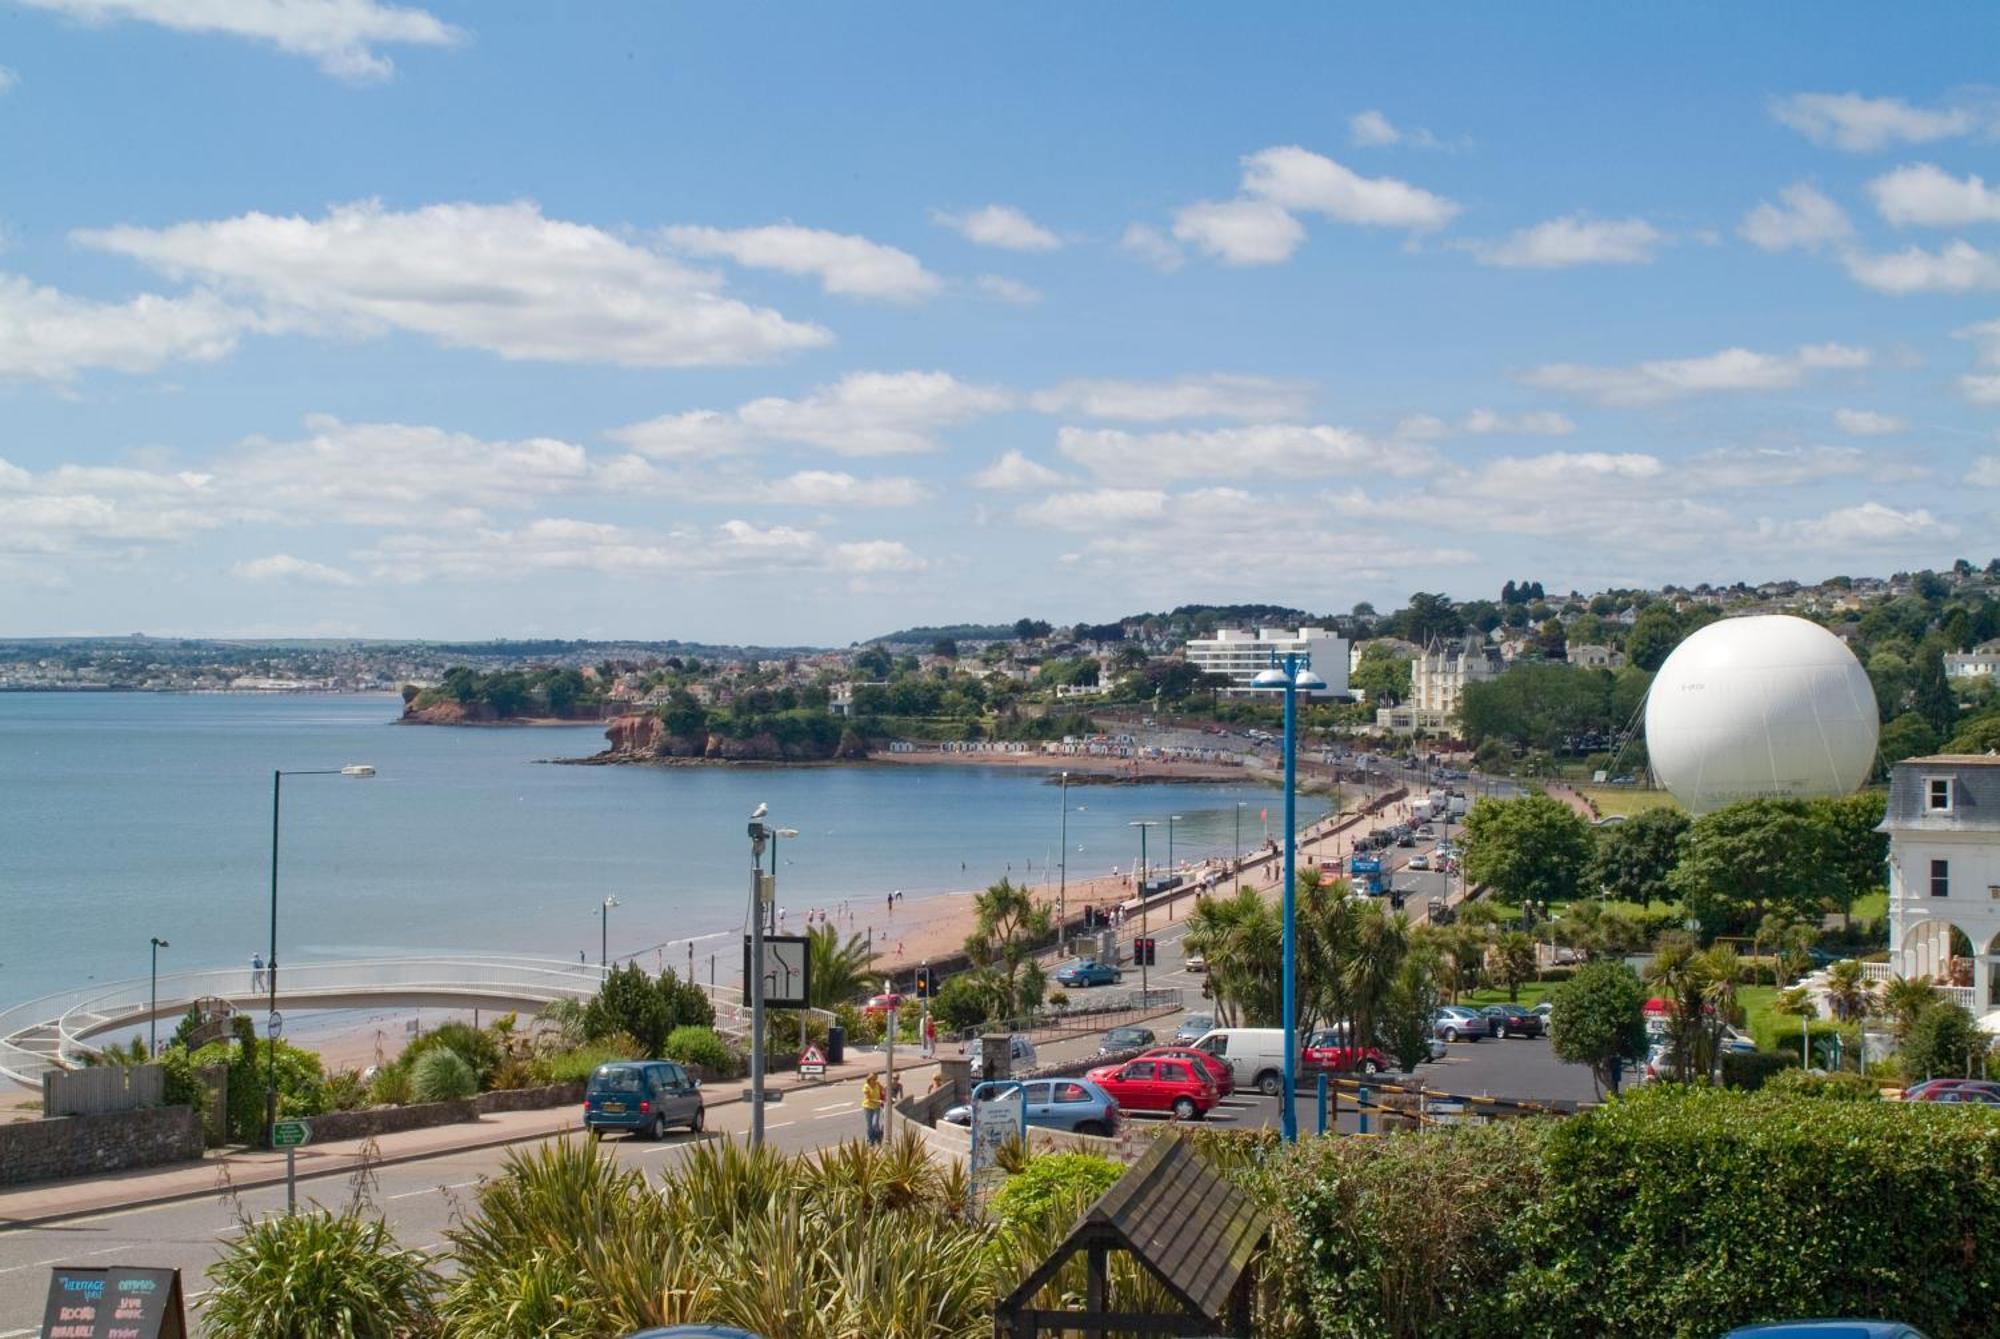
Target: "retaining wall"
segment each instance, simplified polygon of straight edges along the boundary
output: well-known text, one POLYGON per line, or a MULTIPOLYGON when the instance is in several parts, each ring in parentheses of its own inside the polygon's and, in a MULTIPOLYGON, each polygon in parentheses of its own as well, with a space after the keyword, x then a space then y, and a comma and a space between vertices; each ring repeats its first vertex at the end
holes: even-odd
POLYGON ((0 1186, 92 1175, 201 1159, 204 1148, 201 1120, 189 1106, 173 1106, 51 1118, 0 1125, 0 1186))

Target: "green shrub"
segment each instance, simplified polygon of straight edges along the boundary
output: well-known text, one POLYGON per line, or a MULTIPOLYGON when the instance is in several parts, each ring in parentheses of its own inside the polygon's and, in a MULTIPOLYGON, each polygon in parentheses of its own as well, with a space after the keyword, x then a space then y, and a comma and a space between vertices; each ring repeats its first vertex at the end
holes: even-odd
POLYGON ((369 1101, 375 1105, 401 1106, 409 1104, 413 1100, 410 1066, 403 1063, 393 1063, 378 1068, 369 1083, 369 1101))
POLYGON ((699 1065, 712 1076, 727 1077, 736 1072, 736 1057, 727 1044, 712 1028, 700 1026, 682 1026, 674 1030, 667 1038, 664 1050, 667 1057, 684 1064, 699 1065))
POLYGON ((493 1033, 461 1021, 452 1021, 443 1024, 413 1041, 406 1047, 401 1058, 412 1063, 429 1051, 440 1047, 451 1050, 469 1065, 474 1073, 481 1091, 489 1087, 491 1078, 505 1058, 501 1045, 493 1033))
POLYGON ((334 1111, 355 1110, 369 1105, 369 1092, 358 1071, 344 1070, 328 1076, 325 1085, 326 1110, 334 1111))
POLYGON ((1784 1097, 1813 1097, 1840 1100, 1880 1100, 1879 1083, 1863 1075, 1854 1073, 1816 1073, 1798 1068, 1789 1068, 1772 1076, 1764 1086, 1765 1092, 1784 1097))
POLYGON ((1106 1192, 1124 1173, 1124 1165, 1100 1156, 1082 1153, 1053 1153, 1034 1157, 1021 1172, 1010 1177, 991 1200, 990 1209, 997 1221, 1008 1227, 1024 1225, 1041 1231, 1057 1227, 1067 1229, 1084 1207, 1106 1192))
POLYGON ((423 1253, 400 1248, 382 1219, 363 1220, 354 1210, 338 1214, 318 1208, 248 1224, 206 1271, 212 1290, 201 1304, 204 1332, 255 1339, 396 1339, 431 1332, 440 1282, 423 1253))
POLYGON ((163 1104, 170 1106, 190 1106, 198 1117, 206 1117, 211 1094, 207 1085, 203 1082, 191 1055, 185 1049, 170 1048, 163 1051, 157 1061, 163 1072, 163 1104))
POLYGON ((1843 1058, 1858 1054, 1859 1031, 1831 1021, 1816 1021, 1806 1025, 1810 1032, 1812 1057, 1809 1061, 1801 1061, 1803 1029, 1785 1020, 1772 1034, 1769 1048, 1786 1054, 1808 1067, 1829 1062, 1835 1040, 1839 1040, 1843 1058))
POLYGON ((1799 1063, 1796 1055, 1783 1052, 1758 1051, 1751 1053, 1724 1051, 1719 1058, 1722 1082, 1727 1087, 1751 1091, 1765 1087, 1774 1076, 1787 1069, 1796 1069, 1799 1063))
POLYGON ((454 1051, 440 1047, 424 1051, 410 1065, 410 1080, 413 1099, 419 1103, 427 1103, 458 1100, 471 1097, 479 1091, 477 1078, 471 1066, 454 1051))
POLYGON ((536 1084, 574 1083, 586 1081, 600 1064, 638 1058, 635 1046, 610 1044, 590 1044, 538 1058, 530 1064, 536 1084))
MULTIPOLYGON (((265 1116, 272 1048, 269 1042, 258 1040, 249 1056, 238 1041, 218 1041, 205 1046, 190 1059, 195 1070, 216 1064, 227 1065, 228 1134, 232 1140, 253 1141, 260 1137, 265 1116)), ((279 1040, 275 1048, 279 1096, 278 1108, 280 1117, 313 1116, 326 1109, 323 1074, 319 1055, 279 1040)))
POLYGON ((1940 998, 1926 1006, 1912 1023, 1902 1049, 1904 1072, 1913 1081, 1934 1076, 1983 1076, 1988 1070, 1992 1040, 1980 1031, 1968 1010, 1940 998))
POLYGON ((1546 983, 1560 983, 1574 979, 1577 969, 1574 965, 1552 965, 1543 968, 1537 973, 1536 980, 1546 983))

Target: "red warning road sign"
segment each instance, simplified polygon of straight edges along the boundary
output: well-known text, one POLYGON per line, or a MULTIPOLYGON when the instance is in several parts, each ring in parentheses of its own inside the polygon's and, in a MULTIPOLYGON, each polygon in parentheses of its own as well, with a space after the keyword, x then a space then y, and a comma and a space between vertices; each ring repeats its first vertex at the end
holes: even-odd
POLYGON ((809 1045, 799 1058, 798 1072, 801 1077, 824 1077, 826 1063, 823 1054, 816 1045, 809 1045))

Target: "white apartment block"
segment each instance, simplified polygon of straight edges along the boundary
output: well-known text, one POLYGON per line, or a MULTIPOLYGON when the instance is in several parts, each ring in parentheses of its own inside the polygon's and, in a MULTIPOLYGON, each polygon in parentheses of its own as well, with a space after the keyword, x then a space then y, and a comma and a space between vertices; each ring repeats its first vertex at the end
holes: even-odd
POLYGON ((1889 834, 1890 952, 1884 975, 1926 976, 1980 1016, 2000 1006, 2000 888, 2000 755, 1931 755, 1894 764, 1886 815, 1880 830, 1889 834))
POLYGON ((1349 642, 1323 628, 1306 627, 1295 630, 1260 628, 1254 632, 1220 628, 1214 637, 1190 639, 1185 647, 1186 661, 1205 672, 1226 676, 1235 687, 1231 691, 1251 691, 1251 683, 1257 674, 1271 667, 1271 656, 1304 653, 1311 656, 1311 669, 1328 685, 1307 695, 1319 699, 1348 696, 1349 642))

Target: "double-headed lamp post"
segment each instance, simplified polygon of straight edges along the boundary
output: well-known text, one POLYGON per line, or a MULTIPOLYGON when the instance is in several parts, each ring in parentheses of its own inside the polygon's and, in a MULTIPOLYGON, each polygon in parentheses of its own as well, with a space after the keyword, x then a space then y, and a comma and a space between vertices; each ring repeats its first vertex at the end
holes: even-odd
POLYGON ((151 950, 151 984, 149 998, 149 1044, 148 1053, 150 1057, 157 1057, 157 971, 158 953, 160 949, 170 947, 169 941, 156 936, 150 938, 151 950))
POLYGON ((1066 906, 1067 807, 1066 795, 1069 772, 1065 770, 1060 773, 1060 790, 1059 877, 1057 930, 1059 941, 1065 936, 1066 906))
POLYGON ((336 769, 274 770, 272 798, 272 843, 270 873, 270 934, 266 970, 268 987, 267 1050, 268 1065, 264 1141, 269 1144, 278 1109, 278 1087, 275 1061, 278 979, 277 936, 281 784, 284 777, 317 776, 337 776, 354 779, 373 778, 377 769, 367 764, 351 764, 336 769))
POLYGON ((1178 867, 1175 861, 1174 850, 1174 825, 1184 817, 1174 813, 1167 818, 1169 849, 1169 874, 1171 878, 1177 876, 1178 867))
POLYGON ((600 907, 601 933, 600 968, 602 973, 608 970, 608 911, 621 905, 615 894, 604 897, 600 907))
MULTIPOLYGON (((1140 937, 1145 937, 1148 925, 1149 869, 1147 858, 1147 837, 1149 828, 1160 825, 1157 820, 1139 820, 1127 824, 1140 830, 1141 838, 1141 852, 1138 885, 1141 913, 1140 937)), ((1142 978, 1142 1000, 1149 995, 1149 966, 1144 952, 1138 954, 1142 978)))
POLYGON ((1296 753, 1297 693, 1325 688, 1327 683, 1311 670, 1309 653, 1289 653, 1282 656, 1274 650, 1271 654, 1271 666, 1254 677, 1253 688, 1284 691, 1284 833, 1282 967, 1282 998, 1284 1041, 1283 1092, 1280 1109, 1282 1138, 1289 1143, 1297 1140, 1297 1122, 1295 1106, 1298 1055, 1296 991, 1296 753))
POLYGON ((751 845, 750 954, 744 989, 751 1008, 750 1141, 753 1147, 761 1147, 764 1138, 765 1072, 764 980, 765 904, 773 899, 775 874, 767 876, 762 869, 762 858, 767 842, 773 844, 773 865, 775 870, 775 842, 780 838, 797 837, 797 830, 770 827, 765 821, 769 806, 760 802, 752 812, 747 830, 751 845))

